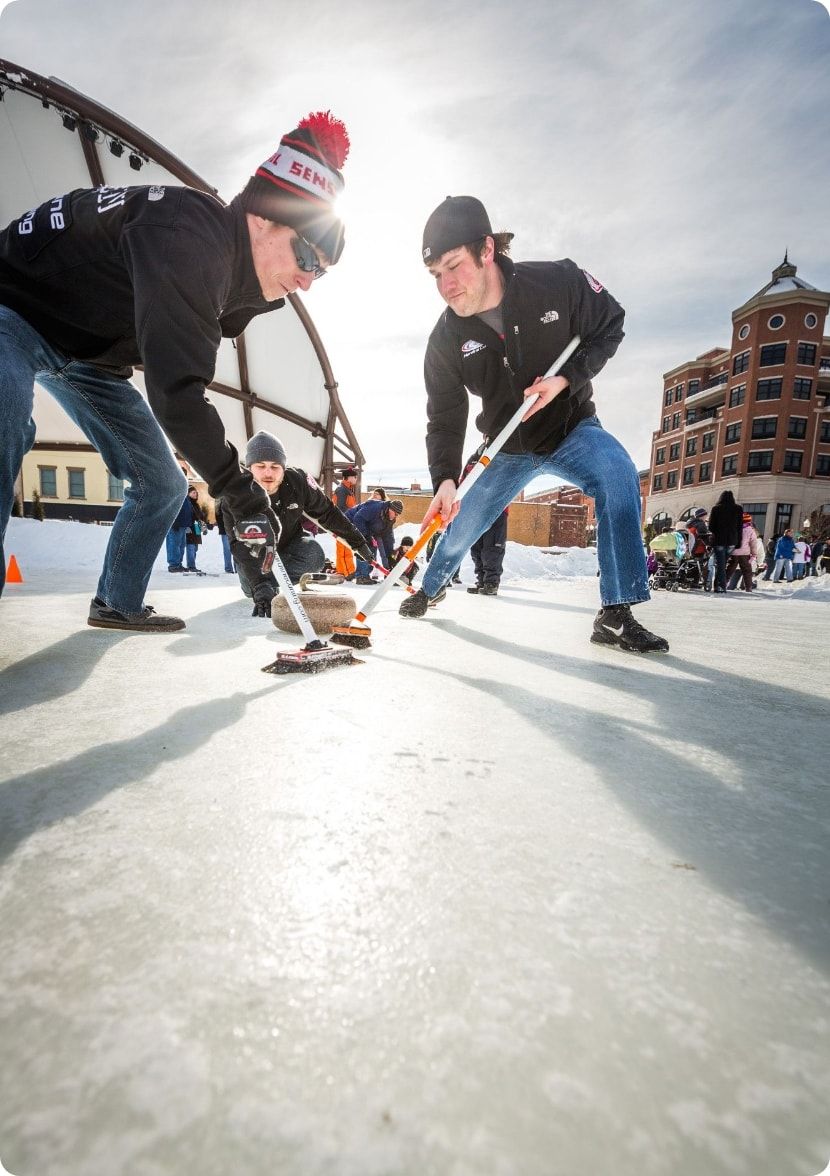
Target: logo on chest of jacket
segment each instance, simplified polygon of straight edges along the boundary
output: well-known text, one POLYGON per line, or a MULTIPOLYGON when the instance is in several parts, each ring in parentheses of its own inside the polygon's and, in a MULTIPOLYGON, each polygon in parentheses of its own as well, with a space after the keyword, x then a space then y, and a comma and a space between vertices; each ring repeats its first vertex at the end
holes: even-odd
POLYGON ((558 311, 552 309, 547 311, 541 316, 540 321, 542 324, 546 324, 560 320, 558 311))
POLYGON ((286 505, 285 509, 290 511, 291 510, 299 510, 301 505, 297 502, 293 502, 286 505))
POLYGON ((149 186, 148 195, 148 201, 158 201, 164 198, 165 194, 165 188, 161 186, 149 186))
POLYGON ((483 343, 470 339, 463 343, 461 347, 461 352, 463 357, 467 357, 485 349, 486 345, 483 343))

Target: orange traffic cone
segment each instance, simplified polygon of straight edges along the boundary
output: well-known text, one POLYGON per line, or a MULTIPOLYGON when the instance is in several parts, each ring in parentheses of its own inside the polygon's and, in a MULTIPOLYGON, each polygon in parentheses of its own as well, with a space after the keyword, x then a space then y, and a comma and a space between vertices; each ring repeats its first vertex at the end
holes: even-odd
POLYGON ((14 554, 11 554, 9 561, 6 576, 6 583, 23 583, 23 578, 14 554))

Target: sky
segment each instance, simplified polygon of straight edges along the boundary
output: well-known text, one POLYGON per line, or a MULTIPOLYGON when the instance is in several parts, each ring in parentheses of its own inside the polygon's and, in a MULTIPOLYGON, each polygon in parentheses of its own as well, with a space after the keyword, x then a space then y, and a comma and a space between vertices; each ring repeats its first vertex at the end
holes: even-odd
POLYGON ((651 433, 659 424, 663 372, 717 345, 729 345, 732 312, 766 283, 787 249, 802 278, 830 290, 827 193, 830 188, 830 13, 816 0, 529 0, 521 5, 465 0, 262 3, 257 0, 137 0, 129 6, 91 0, 0 0, 0 56, 47 76, 56 76, 128 119, 184 160, 229 199, 308 110, 329 109, 346 123, 352 140, 340 207, 348 234, 342 261, 303 298, 328 352, 343 404, 364 453, 368 478, 403 485, 425 476, 423 358, 426 339, 443 306, 420 260, 421 233, 428 214, 448 194, 474 194, 486 203, 494 228, 512 230, 515 260, 572 258, 599 278, 626 308, 626 340, 594 384, 599 418, 626 446, 640 469, 649 462, 651 433))

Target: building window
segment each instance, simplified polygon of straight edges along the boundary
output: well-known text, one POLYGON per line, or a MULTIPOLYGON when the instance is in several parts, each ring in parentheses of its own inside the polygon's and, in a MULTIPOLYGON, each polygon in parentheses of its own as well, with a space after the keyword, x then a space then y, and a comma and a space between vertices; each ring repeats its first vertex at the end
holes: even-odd
POLYGON ((773 451, 769 450, 765 451, 754 451, 749 454, 747 465, 747 469, 749 473, 756 472, 771 472, 773 464, 773 451))
POLYGON ((816 361, 816 355, 817 349, 815 344, 805 343, 799 343, 797 353, 797 364, 804 365, 814 366, 816 361))
POLYGON ((653 491, 657 492, 658 491, 662 490, 663 477, 662 473, 654 476, 653 483, 653 491))
POLYGON ((116 477, 108 471, 108 499, 111 501, 124 501, 124 480, 116 477))
POLYGON ((819 440, 822 442, 830 442, 830 420, 823 420, 821 423, 820 435, 819 440))
POLYGON ((40 481, 40 488, 39 492, 41 497, 57 497, 57 471, 56 467, 39 467, 40 481))
POLYGON ((690 485, 694 483, 695 477, 695 467, 686 467, 683 471, 683 485, 690 485))
POLYGON ((670 423, 670 416, 664 416, 662 424, 662 431, 665 432, 669 431, 670 423))
POLYGON ((664 396, 664 406, 667 407, 672 403, 673 398, 673 394, 671 389, 667 389, 664 396))
POLYGON ((759 439, 772 438, 776 436, 777 424, 777 417, 762 417, 760 418, 755 418, 752 423, 751 439, 759 439))
POLYGON ((785 363, 787 343, 778 343, 761 347, 759 366, 763 367, 772 366, 778 366, 785 363))
POLYGON ((793 395, 795 399, 805 400, 809 400, 811 396, 812 378, 796 378, 794 381, 793 395))
POLYGON ((675 461, 679 459, 680 453, 680 443, 676 442, 671 445, 669 451, 669 461, 675 461))
POLYGON ((830 476, 830 455, 817 455, 815 472, 816 476, 830 476))
POLYGON ((741 341, 745 340, 748 336, 750 332, 750 324, 743 324, 740 329, 738 333, 738 337, 741 341))
POLYGON ((679 384, 674 391, 674 401, 678 402, 682 401, 683 395, 683 384, 679 384))
POLYGON ((777 503, 774 533, 779 536, 787 529, 791 526, 794 504, 782 503, 777 503))
POLYGON ((82 469, 74 469, 70 468, 68 471, 68 497, 74 499, 81 499, 85 498, 85 471, 82 469))
POLYGON ((655 460, 655 464, 663 464, 665 460, 665 447, 661 447, 656 450, 655 460))
POLYGON ((722 466, 722 476, 724 477, 736 474, 737 472, 737 455, 733 455, 723 459, 722 466))
POLYGON ((791 439, 804 439, 806 436, 807 418, 801 417, 790 417, 788 423, 788 428, 787 437, 791 439))
POLYGON ((771 379, 762 379, 757 382, 756 395, 756 400, 761 401, 781 399, 782 378, 773 378, 771 379))
POLYGON ((785 324, 785 317, 781 314, 773 314, 768 321, 768 328, 775 330, 779 329, 785 324))
POLYGON ((703 434, 702 441, 702 452, 711 452, 714 448, 714 439, 715 435, 714 432, 708 432, 703 434))
POLYGON ((676 487, 677 483, 677 471, 670 471, 667 475, 667 488, 672 488, 676 487))
POLYGON ((737 442, 740 440, 741 432, 741 422, 738 422, 731 424, 726 428, 724 442, 726 444, 732 444, 737 442))
POLYGON ((732 371, 733 375, 741 373, 747 370, 749 366, 749 351, 746 351, 734 357, 732 371))
POLYGON ((687 439, 685 451, 686 456, 694 456, 697 451, 697 437, 691 437, 687 439))
POLYGON ((676 429, 680 427, 681 421, 681 412, 675 412, 672 417, 672 429, 676 429))
POLYGON ((699 481, 702 482, 709 481, 711 474, 711 462, 705 462, 700 464, 699 473, 699 481))
POLYGON ((729 403, 729 407, 737 407, 745 402, 746 385, 742 383, 742 385, 732 388, 730 392, 729 403))
POLYGON ((800 473, 802 468, 803 454, 801 451, 785 451, 783 468, 785 472, 789 472, 800 473))
POLYGON ((699 391, 700 385, 700 379, 693 379, 689 381, 687 398, 693 395, 699 391))
POLYGON ((744 512, 751 515, 754 527, 759 535, 763 536, 766 522, 767 508, 768 503, 745 503, 743 506, 744 512))
POLYGON ((805 326, 809 329, 813 329, 817 324, 817 317, 814 313, 810 312, 805 317, 804 322, 805 326))

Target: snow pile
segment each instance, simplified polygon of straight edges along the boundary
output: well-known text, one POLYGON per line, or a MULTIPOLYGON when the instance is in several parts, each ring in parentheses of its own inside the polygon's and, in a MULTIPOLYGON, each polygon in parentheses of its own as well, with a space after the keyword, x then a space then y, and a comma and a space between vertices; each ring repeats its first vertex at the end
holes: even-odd
MULTIPOLYGON (((14 553, 25 579, 28 570, 89 570, 97 573, 100 569, 110 533, 108 526, 58 520, 38 520, 11 518, 5 542, 6 560, 14 553)), ((595 575, 597 568, 596 549, 535 548, 508 542, 503 575, 504 581, 534 579, 554 580, 595 575)), ((208 572, 221 573, 223 569, 222 545, 217 531, 213 530, 205 535, 197 554, 197 567, 208 572)), ((334 539, 324 531, 316 537, 329 558, 334 558, 334 539)), ((471 558, 467 555, 461 566, 462 578, 472 580, 474 576, 471 558)), ((415 538, 418 529, 410 523, 396 528, 397 542, 405 533, 415 538)), ((168 564, 163 546, 154 564, 155 570, 165 570, 168 564)), ((424 558, 417 560, 422 571, 425 566, 424 558)))

